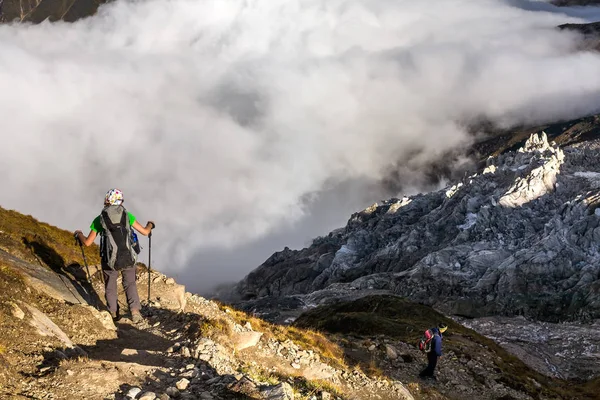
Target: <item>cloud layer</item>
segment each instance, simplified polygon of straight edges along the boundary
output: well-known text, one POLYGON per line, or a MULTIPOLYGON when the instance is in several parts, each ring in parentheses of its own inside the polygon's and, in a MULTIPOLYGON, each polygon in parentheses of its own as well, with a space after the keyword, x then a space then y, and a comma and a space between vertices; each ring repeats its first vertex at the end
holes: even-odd
POLYGON ((600 55, 574 52, 578 35, 553 29, 557 25, 599 15, 597 8, 561 10, 541 2, 488 0, 363 0, 151 0, 136 2, 118 1, 101 8, 98 15, 72 24, 0 25, 0 174, 3 186, 0 203, 70 229, 85 228, 99 211, 104 193, 112 186, 124 190, 128 207, 143 221, 156 220, 156 263, 161 270, 189 268, 191 254, 207 249, 232 248, 254 241, 302 218, 319 192, 341 182, 356 180, 377 182, 393 164, 417 173, 421 167, 448 150, 470 142, 462 123, 481 116, 504 126, 580 116, 600 110, 600 55))

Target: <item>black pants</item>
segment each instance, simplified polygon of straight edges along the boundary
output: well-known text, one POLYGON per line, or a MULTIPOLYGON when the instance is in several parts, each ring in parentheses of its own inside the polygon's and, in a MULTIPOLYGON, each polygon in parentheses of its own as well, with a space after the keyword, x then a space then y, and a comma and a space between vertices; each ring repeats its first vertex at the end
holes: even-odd
POLYGON ((427 353, 428 360, 428 364, 426 368, 420 372, 419 376, 424 377, 433 377, 435 368, 436 368, 438 357, 434 351, 430 351, 432 352, 427 353))

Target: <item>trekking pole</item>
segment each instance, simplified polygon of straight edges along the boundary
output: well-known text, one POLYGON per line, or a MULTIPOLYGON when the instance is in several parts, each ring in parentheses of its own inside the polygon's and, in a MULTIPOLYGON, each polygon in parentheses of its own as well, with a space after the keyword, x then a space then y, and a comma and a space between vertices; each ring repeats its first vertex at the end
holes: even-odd
POLYGON ((78 243, 81 250, 83 259, 87 274, 87 280, 91 285, 91 277, 88 266, 87 261, 83 247, 83 245, 77 234, 74 235, 76 242, 77 245, 78 243))
POLYGON ((152 229, 148 235, 149 241, 149 250, 148 271, 148 305, 150 304, 150 300, 151 282, 151 243, 152 231, 155 227, 155 224, 151 221, 152 229))
MULTIPOLYGON (((76 244, 79 244, 82 254, 83 259, 87 274, 87 281, 93 292, 93 286, 92 279, 90 274, 89 269, 82 242, 80 240, 77 234, 73 235, 75 236, 76 244)), ((96 297, 95 301, 91 293, 86 289, 87 292, 90 297, 89 301, 95 303, 94 307, 99 310, 99 308, 96 297)), ((102 275, 102 279, 103 281, 103 277, 102 275)))

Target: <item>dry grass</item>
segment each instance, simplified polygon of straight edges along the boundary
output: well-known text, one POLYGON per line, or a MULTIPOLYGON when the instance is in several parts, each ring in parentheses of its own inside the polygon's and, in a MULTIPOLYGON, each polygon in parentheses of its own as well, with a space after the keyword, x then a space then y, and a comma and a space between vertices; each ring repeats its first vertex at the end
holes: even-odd
POLYGON ((332 363, 334 367, 341 368, 345 368, 344 353, 340 346, 326 338, 322 333, 313 330, 300 328, 274 325, 273 328, 276 340, 283 341, 289 339, 297 345, 305 349, 311 349, 318 352, 321 357, 332 363))
POLYGON ((370 362, 364 365, 362 365, 362 372, 366 375, 372 378, 381 379, 385 379, 386 375, 383 371, 377 364, 377 363, 373 357, 370 362))
POLYGON ((24 283, 24 277, 22 273, 15 269, 5 264, 0 261, 0 273, 4 278, 5 279, 13 282, 14 284, 14 281, 18 281, 20 283, 24 283))
POLYGON ((316 330, 308 329, 304 329, 292 326, 285 326, 272 324, 243 312, 219 303, 220 308, 231 316, 238 324, 243 325, 249 322, 253 330, 262 332, 266 338, 271 338, 280 342, 284 342, 289 339, 298 346, 306 350, 312 350, 317 353, 323 360, 328 362, 333 366, 337 368, 346 368, 347 366, 344 360, 344 353, 341 347, 316 330))
POLYGON ((255 382, 263 384, 271 385, 275 385, 279 383, 282 375, 278 375, 266 370, 266 369, 257 365, 252 367, 246 366, 241 366, 237 371, 247 376, 255 382))
POLYGON ((290 375, 267 370, 260 366, 256 365, 251 367, 245 366, 238 370, 252 379, 252 380, 261 384, 276 385, 282 382, 288 382, 294 389, 296 393, 296 398, 301 399, 311 399, 325 391, 337 397, 344 398, 343 391, 340 387, 326 380, 309 380, 298 374, 290 375))
MULTIPOLYGON (((487 352, 502 375, 497 380, 509 387, 526 393, 535 398, 555 398, 559 397, 573 399, 597 399, 600 388, 600 378, 586 383, 573 382, 549 378, 528 367, 524 362, 508 352, 494 341, 456 323, 428 307, 412 303, 395 296, 368 296, 355 301, 316 308, 304 314, 294 323, 303 328, 316 328, 326 332, 352 334, 365 337, 384 335, 415 345, 426 327, 435 326, 439 320, 449 326, 448 332, 444 335, 444 346, 447 351, 452 351, 459 357, 463 356, 467 358, 472 354, 487 352)), ((371 368, 369 362, 359 364, 365 373, 370 376, 378 375, 377 367, 371 368)))
POLYGON ((202 319, 200 323, 199 322, 198 332, 202 337, 206 337, 214 340, 222 338, 223 336, 228 337, 232 334, 232 330, 231 326, 229 322, 223 318, 218 318, 214 319, 202 319))
POLYGON ((307 393, 307 397, 310 398, 315 395, 324 391, 338 397, 342 397, 343 393, 342 389, 338 386, 328 381, 322 380, 306 380, 305 383, 307 393))
MULTIPOLYGON (((24 215, 12 210, 6 210, 0 206, 0 248, 14 255, 27 261, 33 261, 39 259, 52 262, 56 261, 66 265, 73 263, 82 263, 81 251, 73 237, 73 233, 39 221, 29 215, 24 215), (33 250, 37 251, 41 254, 34 254, 33 250)), ((100 262, 98 248, 95 244, 85 249, 87 259, 90 264, 96 264, 100 262)), ((87 226, 88 221, 83 221, 87 226)))

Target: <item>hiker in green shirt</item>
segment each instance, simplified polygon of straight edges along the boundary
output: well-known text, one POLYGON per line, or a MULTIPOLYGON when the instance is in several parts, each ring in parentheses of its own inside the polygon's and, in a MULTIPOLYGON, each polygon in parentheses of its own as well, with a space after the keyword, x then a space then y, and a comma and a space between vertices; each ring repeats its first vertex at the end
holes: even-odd
POLYGON ((74 233, 79 241, 86 246, 90 246, 94 241, 97 235, 101 234, 101 249, 102 269, 105 285, 105 295, 108 308, 114 320, 119 320, 117 282, 120 270, 123 278, 123 285, 132 319, 135 324, 144 320, 140 312, 141 306, 136 284, 136 271, 135 264, 138 257, 132 246, 131 227, 147 237, 154 225, 150 220, 144 228, 137 220, 135 216, 127 211, 122 205, 124 201, 123 194, 119 189, 111 189, 105 196, 104 208, 101 214, 94 219, 90 227, 90 232, 87 237, 79 230, 74 233))

